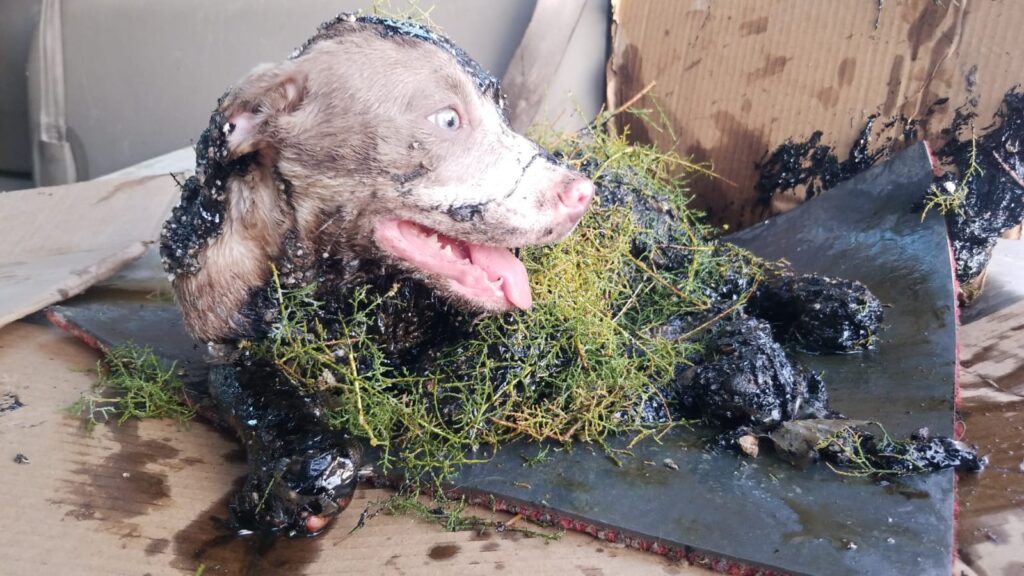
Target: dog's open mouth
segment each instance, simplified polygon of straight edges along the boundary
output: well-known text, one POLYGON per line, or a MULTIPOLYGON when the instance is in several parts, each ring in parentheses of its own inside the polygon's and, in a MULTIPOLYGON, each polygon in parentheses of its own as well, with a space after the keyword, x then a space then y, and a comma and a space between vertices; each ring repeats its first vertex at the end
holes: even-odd
POLYGON ((532 303, 532 295, 525 266, 508 248, 476 244, 447 236, 427 227, 408 220, 387 220, 377 224, 374 233, 379 246, 391 254, 409 263, 426 274, 446 280, 451 290, 482 308, 489 310, 505 310, 515 307, 528 310, 532 303))

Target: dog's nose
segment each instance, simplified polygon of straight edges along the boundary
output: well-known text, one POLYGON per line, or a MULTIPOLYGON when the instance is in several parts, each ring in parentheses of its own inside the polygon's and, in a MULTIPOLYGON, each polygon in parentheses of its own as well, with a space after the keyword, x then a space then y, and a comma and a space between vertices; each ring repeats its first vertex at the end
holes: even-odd
POLYGON ((595 191, 593 183, 588 179, 581 177, 575 177, 559 190, 558 197, 562 205, 571 212, 582 214, 586 209, 593 197, 595 191))

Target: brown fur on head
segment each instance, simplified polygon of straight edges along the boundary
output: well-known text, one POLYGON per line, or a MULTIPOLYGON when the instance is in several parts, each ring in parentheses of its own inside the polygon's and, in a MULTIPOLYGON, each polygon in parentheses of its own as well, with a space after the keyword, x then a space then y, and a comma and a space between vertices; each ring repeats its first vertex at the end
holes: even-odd
POLYGON ((257 336, 247 304, 269 279, 272 263, 289 269, 298 282, 313 280, 317 267, 375 261, 420 280, 464 308, 491 312, 530 305, 525 271, 506 248, 555 241, 565 236, 581 217, 594 190, 590 183, 508 128, 496 93, 483 86, 477 65, 443 39, 435 43, 419 34, 402 34, 382 20, 341 18, 326 27, 291 61, 257 67, 224 96, 197 148, 197 177, 185 185, 182 202, 165 227, 161 248, 188 326, 197 337, 210 342, 257 336))

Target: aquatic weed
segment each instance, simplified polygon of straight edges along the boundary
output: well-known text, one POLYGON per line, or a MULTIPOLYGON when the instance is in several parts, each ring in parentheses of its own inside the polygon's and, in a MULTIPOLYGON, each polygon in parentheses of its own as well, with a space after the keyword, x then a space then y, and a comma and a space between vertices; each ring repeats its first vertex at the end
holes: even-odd
POLYGON ((84 394, 67 409, 70 414, 84 417, 87 427, 92 428, 97 424, 116 419, 120 425, 132 418, 171 418, 183 424, 195 415, 194 410, 183 403, 183 384, 177 372, 175 364, 166 365, 147 347, 141 347, 130 342, 108 349, 97 365, 98 381, 90 392, 84 394))
POLYGON ((416 365, 396 365, 375 330, 377 314, 396 291, 380 294, 361 287, 352 292, 343 317, 324 319, 324 306, 314 298, 316 288, 283 289, 275 273, 272 288, 281 310, 266 342, 243 344, 254 356, 271 359, 289 378, 307 390, 329 391, 333 401, 327 415, 333 426, 350 431, 381 450, 381 466, 386 472, 398 468, 407 478, 439 483, 455 474, 460 466, 486 460, 490 450, 518 438, 569 445, 580 441, 598 444, 615 461, 620 453, 607 446, 610 436, 656 437, 679 421, 663 395, 679 369, 700 355, 700 335, 717 320, 736 312, 755 287, 762 265, 748 253, 716 242, 716 233, 688 203, 686 181, 677 176, 693 169, 688 162, 671 153, 629 143, 626 138, 595 127, 582 135, 540 138, 555 154, 589 174, 605 193, 568 238, 554 245, 525 247, 519 253, 530 275, 535 304, 530 311, 479 318, 468 329, 468 334, 444 345, 416 365), (671 226, 633 210, 631 203, 614 201, 619 188, 671 216, 671 226), (688 331, 673 338, 663 338, 663 325, 683 315, 695 319, 688 331), (723 281, 741 276, 740 289, 722 307, 720 293, 723 281))
POLYGON ((971 190, 972 180, 985 174, 977 161, 977 138, 972 127, 971 145, 966 168, 963 172, 959 181, 947 180, 930 186, 924 200, 925 204, 921 217, 922 223, 929 211, 934 208, 944 216, 954 214, 963 215, 963 206, 971 190))

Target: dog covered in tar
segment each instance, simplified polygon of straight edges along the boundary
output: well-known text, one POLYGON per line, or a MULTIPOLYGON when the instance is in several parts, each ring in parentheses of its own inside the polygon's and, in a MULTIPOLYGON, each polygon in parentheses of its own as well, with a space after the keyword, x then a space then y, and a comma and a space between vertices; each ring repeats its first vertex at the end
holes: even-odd
POLYGON ((532 298, 526 270, 513 251, 520 246, 556 242, 571 232, 595 195, 592 182, 509 128, 499 83, 450 41, 419 25, 379 18, 343 15, 327 23, 287 61, 259 66, 238 82, 220 100, 196 146, 196 174, 182 184, 182 198, 161 232, 161 255, 190 332, 230 360, 213 371, 209 386, 216 406, 246 444, 250 475, 231 506, 240 529, 268 528, 315 534, 349 501, 361 459, 355 443, 326 425, 316 397, 304 396, 273 372, 259 367, 237 370, 231 367, 232 343, 265 338, 279 319, 270 288, 317 284, 321 300, 343 303, 346 288, 357 285, 397 286, 413 315, 390 315, 398 320, 381 328, 408 349, 442 311, 478 314, 530 308, 532 298))
MULTIPOLYGON (((533 301, 526 268, 515 254, 518 247, 556 242, 570 234, 597 195, 602 205, 624 205, 660 239, 661 251, 637 250, 660 254, 648 264, 667 270, 688 262, 686 246, 667 249, 679 219, 617 174, 586 167, 600 186, 509 128, 499 83, 450 41, 417 24, 343 14, 325 25, 286 62, 258 66, 222 97, 197 143, 197 173, 182 184, 182 197, 162 231, 161 254, 189 330, 218 354, 209 382, 213 404, 244 442, 250 474, 230 505, 238 529, 268 529, 303 535, 317 533, 349 502, 363 462, 358 442, 330 426, 324 413, 329 399, 300 388, 274 367, 237 350, 238 341, 261 341, 279 333, 285 321, 276 293, 313 287, 325 319, 345 318, 357 288, 391 296, 375 310, 374 327, 391 363, 403 367, 436 350, 438 338, 457 342, 478 315, 529 309, 533 301)), ((710 336, 707 357, 693 359, 699 366, 680 374, 678 390, 664 390, 667 401, 721 425, 768 429, 795 418, 833 418, 820 377, 791 363, 776 340, 794 340, 809 351, 840 352, 869 346, 882 320, 881 304, 861 285, 851 282, 776 274, 755 291, 748 278, 737 271, 712 296, 728 310, 742 291, 754 291, 745 316, 721 323, 710 336)), ((663 326, 662 338, 674 339, 709 319, 683 316, 663 326)), ((328 326, 332 334, 344 336, 344 327, 328 326)))

